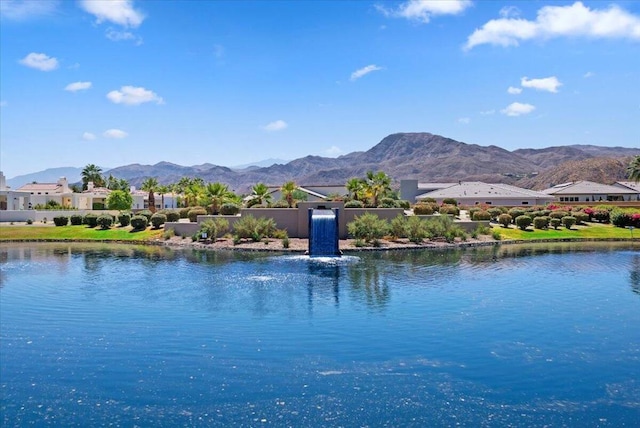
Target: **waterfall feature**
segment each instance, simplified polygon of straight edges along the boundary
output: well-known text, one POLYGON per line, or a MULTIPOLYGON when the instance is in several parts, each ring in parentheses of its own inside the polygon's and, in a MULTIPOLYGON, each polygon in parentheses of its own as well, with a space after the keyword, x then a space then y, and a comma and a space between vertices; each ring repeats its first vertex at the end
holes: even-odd
POLYGON ((308 252, 311 257, 318 256, 327 256, 331 257, 340 256, 339 244, 338 209, 309 209, 309 250, 308 252))

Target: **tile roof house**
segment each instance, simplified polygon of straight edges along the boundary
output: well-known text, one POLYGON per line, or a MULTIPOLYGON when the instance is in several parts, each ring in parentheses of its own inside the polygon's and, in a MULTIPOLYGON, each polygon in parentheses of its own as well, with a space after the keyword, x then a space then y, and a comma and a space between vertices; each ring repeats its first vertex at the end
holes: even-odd
POLYGON ((570 182, 556 185, 541 192, 554 196, 558 202, 595 202, 618 201, 636 201, 640 200, 640 192, 626 186, 616 186, 597 183, 585 180, 585 181, 570 182))
POLYGON ((73 207, 73 193, 68 184, 66 177, 62 177, 55 183, 32 183, 26 184, 17 189, 17 191, 27 193, 30 195, 29 202, 29 208, 32 208, 38 205, 46 205, 48 202, 53 201, 64 207, 73 207))

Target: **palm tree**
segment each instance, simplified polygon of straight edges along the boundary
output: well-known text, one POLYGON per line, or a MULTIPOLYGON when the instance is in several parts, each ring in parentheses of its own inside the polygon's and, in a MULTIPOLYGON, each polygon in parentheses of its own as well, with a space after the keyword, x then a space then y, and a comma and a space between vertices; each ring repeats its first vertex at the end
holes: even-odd
POLYGON ((256 183, 252 188, 251 202, 255 205, 256 204, 261 204, 265 202, 268 203, 271 201, 271 195, 268 186, 263 183, 256 183))
POLYGON ((193 182, 187 185, 183 192, 185 197, 185 203, 187 207, 197 205, 198 200, 203 192, 203 187, 197 183, 193 182))
POLYGON ((289 208, 293 208, 294 198, 294 193, 295 191, 298 187, 294 181, 287 181, 282 185, 280 189, 282 193, 284 198, 287 201, 289 208))
POLYGON ((165 195, 165 194, 169 192, 170 190, 169 186, 165 185, 158 185, 156 189, 157 192, 160 193, 161 197, 161 208, 164 209, 165 207, 164 201, 165 195))
POLYGON ((636 157, 632 160, 627 168, 628 178, 636 182, 640 182, 640 156, 634 156, 636 157))
POLYGON ((149 192, 148 203, 150 212, 156 212, 155 205, 155 198, 154 194, 156 189, 158 186, 158 182, 156 178, 151 177, 146 179, 142 182, 141 189, 149 192))
POLYGON ((372 200, 372 205, 376 207, 378 206, 379 199, 391 190, 391 178, 385 173, 381 171, 374 173, 371 171, 367 171, 366 184, 367 190, 372 200))
POLYGON ((211 212, 214 216, 219 213, 219 207, 230 200, 233 194, 228 188, 228 186, 219 182, 213 183, 208 183, 205 188, 205 193, 207 197, 211 203, 211 212))
POLYGON ((362 197, 365 190, 365 181, 360 178, 352 178, 347 181, 346 186, 347 191, 349 192, 349 196, 354 200, 358 201, 362 197))
POLYGON ((104 179, 102 176, 102 169, 94 164, 87 164, 83 169, 81 173, 82 180, 83 186, 83 190, 87 190, 89 181, 93 183, 96 187, 104 187, 104 179))

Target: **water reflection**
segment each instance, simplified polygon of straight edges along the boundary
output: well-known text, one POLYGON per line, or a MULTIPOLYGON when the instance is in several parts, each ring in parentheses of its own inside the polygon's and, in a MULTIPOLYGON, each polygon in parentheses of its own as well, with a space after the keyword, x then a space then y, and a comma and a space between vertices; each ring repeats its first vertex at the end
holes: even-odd
POLYGON ((640 295, 640 255, 635 255, 632 259, 629 277, 630 281, 630 285, 633 292, 640 295))
POLYGON ((390 298, 390 289, 387 280, 387 276, 380 270, 384 269, 380 265, 379 257, 364 258, 359 264, 349 267, 348 274, 351 286, 350 291, 352 299, 362 302, 370 308, 380 310, 384 309, 389 302, 390 298))

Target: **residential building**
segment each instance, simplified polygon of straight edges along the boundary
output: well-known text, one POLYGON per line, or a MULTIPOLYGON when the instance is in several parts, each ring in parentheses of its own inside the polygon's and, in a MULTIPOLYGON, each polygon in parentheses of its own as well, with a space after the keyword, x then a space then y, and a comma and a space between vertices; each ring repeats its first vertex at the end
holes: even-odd
POLYGON ((624 185, 607 185, 584 180, 559 184, 542 191, 545 194, 554 196, 555 200, 559 202, 587 202, 636 201, 640 200, 640 192, 624 185))
POLYGON ((9 210, 13 211, 29 209, 30 198, 31 194, 28 192, 19 191, 10 189, 6 184, 6 179, 3 173, 0 170, 0 210, 5 211, 9 210))
POLYGON ((459 182, 446 187, 421 194, 416 197, 417 201, 423 200, 429 198, 435 199, 438 203, 442 203, 446 199, 455 199, 459 205, 480 205, 503 206, 524 206, 545 205, 554 200, 554 197, 546 194, 505 184, 491 184, 480 182, 459 182))

